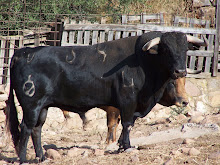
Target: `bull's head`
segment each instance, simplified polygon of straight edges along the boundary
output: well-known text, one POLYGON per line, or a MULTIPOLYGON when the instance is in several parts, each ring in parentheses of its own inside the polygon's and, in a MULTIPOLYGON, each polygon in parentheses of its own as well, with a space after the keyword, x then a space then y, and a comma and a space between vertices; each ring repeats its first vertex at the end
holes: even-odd
POLYGON ((157 37, 151 40, 145 44, 142 48, 143 51, 148 51, 153 47, 157 45, 158 45, 158 49, 153 51, 155 52, 156 50, 156 54, 163 55, 167 56, 163 59, 168 61, 169 69, 171 73, 171 77, 174 79, 186 76, 186 64, 185 66, 186 60, 186 53, 188 49, 188 43, 186 42, 190 42, 198 46, 207 46, 207 42, 204 38, 204 41, 195 37, 188 35, 184 35, 183 33, 177 32, 166 32, 168 33, 163 33, 161 37, 157 37))

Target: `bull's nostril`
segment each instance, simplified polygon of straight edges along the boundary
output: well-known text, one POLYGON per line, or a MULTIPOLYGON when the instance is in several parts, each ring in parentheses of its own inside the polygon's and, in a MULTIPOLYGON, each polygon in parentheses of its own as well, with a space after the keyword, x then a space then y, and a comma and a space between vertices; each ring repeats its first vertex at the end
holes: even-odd
POLYGON ((182 103, 182 107, 183 105, 184 107, 188 105, 188 102, 187 101, 183 101, 182 103))

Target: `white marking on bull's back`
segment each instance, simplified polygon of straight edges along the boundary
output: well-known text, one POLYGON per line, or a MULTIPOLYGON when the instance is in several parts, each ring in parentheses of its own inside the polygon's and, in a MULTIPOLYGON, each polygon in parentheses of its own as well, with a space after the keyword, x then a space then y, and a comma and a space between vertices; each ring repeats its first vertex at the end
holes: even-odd
POLYGON ((35 93, 35 87, 34 83, 31 79, 31 75, 29 75, 28 78, 28 80, 24 83, 23 88, 23 90, 25 94, 26 95, 30 97, 32 97, 35 93))
POLYGON ((102 55, 103 55, 103 61, 104 63, 107 55, 104 50, 98 50, 98 53, 102 55))
POLYGON ((73 49, 71 52, 72 59, 70 60, 68 59, 69 55, 69 54, 66 55, 66 59, 67 63, 72 64, 73 64, 74 59, 75 61, 76 55, 74 51, 73 49))
POLYGON ((132 77, 131 84, 130 86, 133 87, 134 86, 134 82, 132 77))
POLYGON ((27 57, 27 63, 30 63, 33 59, 35 55, 35 53, 31 54, 30 52, 27 57))

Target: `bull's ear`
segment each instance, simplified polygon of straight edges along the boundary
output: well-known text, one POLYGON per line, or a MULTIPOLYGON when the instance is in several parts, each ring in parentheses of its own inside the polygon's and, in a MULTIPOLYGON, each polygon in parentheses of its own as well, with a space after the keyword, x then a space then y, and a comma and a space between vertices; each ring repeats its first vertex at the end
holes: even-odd
POLYGON ((187 39, 187 41, 199 46, 208 46, 208 42, 205 36, 203 35, 202 35, 204 39, 204 42, 203 40, 196 37, 194 37, 190 35, 186 35, 187 39))
POLYGON ((158 54, 158 47, 154 48, 149 49, 149 53, 152 54, 158 54))
POLYGON ((143 51, 147 51, 154 46, 158 44, 159 44, 160 40, 160 37, 156 37, 158 38, 155 38, 145 44, 142 48, 143 51))

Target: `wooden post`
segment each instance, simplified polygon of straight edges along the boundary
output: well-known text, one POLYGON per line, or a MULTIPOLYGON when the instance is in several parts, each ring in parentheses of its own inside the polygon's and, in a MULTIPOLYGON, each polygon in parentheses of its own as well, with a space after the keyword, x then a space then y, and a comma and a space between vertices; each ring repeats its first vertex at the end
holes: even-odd
POLYGON ((217 0, 216 3, 216 28, 215 43, 214 51, 213 64, 213 71, 212 76, 217 76, 218 68, 218 62, 219 46, 219 42, 220 26, 220 4, 219 0, 217 0))
POLYGON ((34 46, 36 47, 40 45, 40 41, 39 34, 35 34, 34 37, 34 46))
POLYGON ((7 51, 6 46, 6 38, 5 40, 2 36, 1 40, 2 38, 1 42, 0 57, 0 84, 4 83, 3 82, 4 76, 3 78, 4 72, 4 64, 5 52, 7 51))
POLYGON ((127 24, 127 15, 125 14, 123 15, 122 16, 122 24, 127 24))

